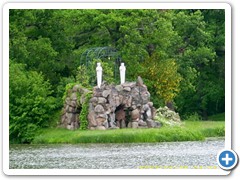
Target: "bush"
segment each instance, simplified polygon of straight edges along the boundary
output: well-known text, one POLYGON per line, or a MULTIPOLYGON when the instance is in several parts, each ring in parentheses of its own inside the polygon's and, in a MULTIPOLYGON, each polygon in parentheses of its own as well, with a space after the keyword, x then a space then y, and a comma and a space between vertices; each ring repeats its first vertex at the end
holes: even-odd
POLYGON ((77 69, 76 81, 84 87, 87 88, 92 88, 92 86, 95 86, 97 82, 96 69, 98 61, 101 65, 103 69, 102 79, 107 82, 110 83, 116 83, 116 81, 114 78, 114 61, 107 61, 107 62, 100 59, 93 59, 89 64, 88 66, 84 65, 80 65, 77 69))
POLYGON ((79 82, 82 86, 86 87, 90 87, 90 80, 89 71, 85 65, 80 65, 77 69, 77 73, 76 78, 77 82, 79 82))
POLYGON ((156 114, 154 119, 158 121, 164 126, 177 126, 181 125, 181 122, 179 114, 171 110, 166 106, 164 107, 159 107, 161 108, 157 109, 156 114))
POLYGON ((74 77, 70 76, 72 77, 64 77, 60 78, 60 82, 58 84, 56 91, 56 95, 57 101, 56 99, 57 106, 60 110, 61 109, 63 104, 62 103, 62 99, 66 91, 66 85, 70 83, 75 82, 75 81, 74 77))
POLYGON ((186 117, 188 118, 184 119, 187 121, 201 121, 202 119, 200 115, 195 112, 195 113, 192 114, 186 117))
POLYGON ((55 108, 55 98, 52 97, 51 94, 52 93, 50 84, 48 81, 44 81, 43 75, 34 71, 26 71, 24 64, 17 64, 10 61, 10 90, 9 88, 10 100, 9 104, 10 108, 10 125, 9 129, 10 137, 10 141, 13 142, 30 143, 36 133, 38 128, 43 127, 48 127, 49 120, 55 108))

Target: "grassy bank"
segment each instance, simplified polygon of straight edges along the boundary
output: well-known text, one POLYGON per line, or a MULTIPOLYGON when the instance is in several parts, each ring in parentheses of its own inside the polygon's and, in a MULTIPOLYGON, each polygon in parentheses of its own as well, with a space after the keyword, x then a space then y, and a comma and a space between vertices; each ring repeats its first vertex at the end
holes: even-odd
POLYGON ((161 142, 184 141, 196 141, 203 140, 207 137, 215 137, 224 136, 224 121, 221 122, 217 121, 196 121, 198 122, 185 121, 182 126, 176 127, 164 127, 157 129, 126 129, 108 130, 104 131, 98 130, 92 131, 88 130, 84 131, 78 130, 72 131, 64 129, 46 129, 42 130, 32 143, 37 144, 44 144, 65 143, 69 143, 73 144, 80 143, 126 143, 149 142, 161 142))
POLYGON ((225 135, 225 121, 196 121, 194 122, 190 121, 186 121, 185 124, 185 128, 189 129, 190 130, 194 130, 198 131, 205 137, 224 137, 225 135))

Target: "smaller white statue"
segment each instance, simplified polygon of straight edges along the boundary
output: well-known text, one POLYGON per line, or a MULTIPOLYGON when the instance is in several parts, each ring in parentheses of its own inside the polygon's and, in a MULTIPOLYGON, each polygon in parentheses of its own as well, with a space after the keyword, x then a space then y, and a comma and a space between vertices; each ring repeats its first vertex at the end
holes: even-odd
POLYGON ((102 70, 101 63, 97 63, 96 71, 97 75, 97 85, 100 89, 101 86, 102 80, 102 70))
POLYGON ((120 78, 121 84, 125 83, 125 78, 126 66, 125 68, 124 63, 121 63, 121 66, 119 67, 120 73, 120 78))

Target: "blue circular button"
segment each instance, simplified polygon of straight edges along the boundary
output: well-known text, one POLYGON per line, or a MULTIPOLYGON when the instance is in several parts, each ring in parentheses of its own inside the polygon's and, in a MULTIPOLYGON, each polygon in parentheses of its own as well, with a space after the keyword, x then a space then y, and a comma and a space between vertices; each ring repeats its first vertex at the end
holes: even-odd
POLYGON ((220 152, 219 152, 217 157, 217 161, 219 166, 220 167, 225 170, 229 170, 234 168, 236 165, 238 161, 238 157, 236 153, 232 150, 224 150, 220 152))

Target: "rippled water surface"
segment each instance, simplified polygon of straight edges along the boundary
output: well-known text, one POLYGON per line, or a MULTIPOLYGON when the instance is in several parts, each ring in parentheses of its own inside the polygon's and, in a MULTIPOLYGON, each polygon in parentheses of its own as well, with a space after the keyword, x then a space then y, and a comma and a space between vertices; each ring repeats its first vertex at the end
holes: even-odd
POLYGON ((158 143, 145 143, 123 144, 84 144, 70 145, 66 144, 62 145, 10 145, 10 168, 23 169, 21 168, 32 169, 50 169, 54 168, 75 169, 83 168, 92 169, 100 169, 104 168, 108 169, 119 168, 128 168, 126 169, 138 168, 148 166, 162 167, 171 166, 177 168, 183 166, 187 166, 188 168, 213 166, 217 167, 216 156, 219 150, 224 149, 224 140, 207 140, 209 141, 197 142, 180 142, 158 143))

